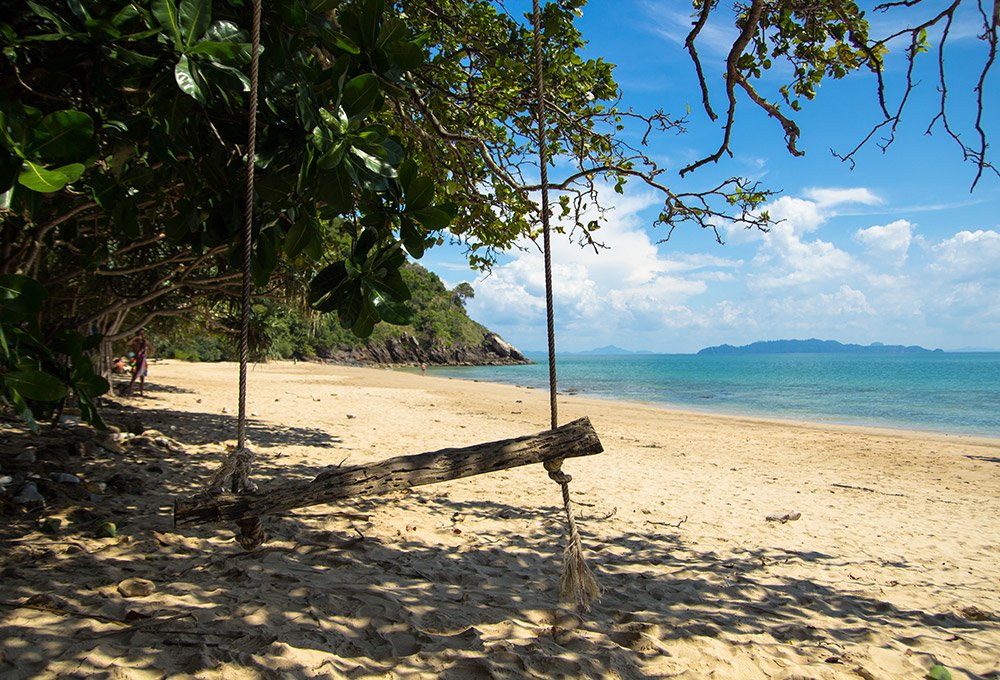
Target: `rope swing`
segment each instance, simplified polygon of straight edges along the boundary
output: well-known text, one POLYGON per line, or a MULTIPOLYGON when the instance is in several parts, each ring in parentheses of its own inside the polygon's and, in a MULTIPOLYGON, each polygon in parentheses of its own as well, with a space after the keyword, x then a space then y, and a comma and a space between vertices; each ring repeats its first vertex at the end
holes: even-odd
MULTIPOLYGON (((254 454, 247 446, 246 436, 247 414, 247 372, 249 360, 249 325, 252 284, 251 280, 252 240, 254 209, 256 126, 258 102, 259 63, 261 18, 261 0, 253 0, 252 11, 250 82, 245 179, 245 204, 242 237, 242 268, 239 349, 239 396, 236 449, 228 456, 209 484, 210 491, 221 492, 228 484, 233 493, 256 490, 256 486, 249 480, 254 454)), ((238 522, 241 530, 237 537, 241 544, 248 549, 258 546, 266 540, 260 516, 238 522)))
MULTIPOLYGON (((541 192, 541 221, 542 225, 549 378, 550 425, 553 431, 558 427, 557 385, 551 255, 548 190, 548 152, 546 144, 546 125, 541 34, 541 18, 539 0, 533 0, 533 22, 536 104, 536 116, 539 157, 541 192)), ((561 470, 563 457, 543 463, 550 478, 560 485, 567 522, 568 533, 567 544, 564 550, 564 565, 560 585, 560 594, 564 599, 576 601, 583 610, 588 610, 590 602, 600 596, 600 588, 585 559, 570 499, 569 484, 572 478, 561 470)))
POLYGON ((249 479, 254 455, 247 445, 246 432, 247 367, 249 362, 249 321, 251 294, 251 263, 254 210, 254 181, 261 18, 261 0, 254 0, 246 166, 246 198, 242 236, 242 292, 240 326, 239 404, 236 448, 229 454, 211 480, 208 493, 175 502, 174 514, 175 526, 217 521, 235 521, 240 528, 236 539, 249 551, 266 541, 261 516, 355 497, 359 493, 377 494, 529 464, 543 463, 550 478, 560 485, 568 529, 559 595, 587 610, 591 601, 600 595, 600 589, 583 556, 581 540, 572 509, 569 488, 571 477, 560 469, 565 458, 597 454, 604 450, 588 419, 584 418, 558 427, 557 394, 549 216, 546 134, 539 0, 533 0, 536 113, 541 179, 541 212, 546 298, 551 428, 543 433, 456 449, 446 449, 390 459, 366 465, 344 466, 319 474, 312 482, 279 484, 262 493, 249 479))

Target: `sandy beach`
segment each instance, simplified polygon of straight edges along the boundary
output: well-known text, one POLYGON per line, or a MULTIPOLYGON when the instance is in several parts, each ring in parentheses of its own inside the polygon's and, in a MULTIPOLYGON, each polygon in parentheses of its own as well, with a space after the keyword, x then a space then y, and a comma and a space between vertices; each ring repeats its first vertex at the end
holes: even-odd
MULTIPOLYGON (((1000 677, 1000 440, 687 413, 646 405, 561 397, 560 422, 589 415, 606 452, 565 462, 585 551, 604 593, 587 614, 558 599, 565 525, 559 488, 538 464, 330 506, 312 506, 265 522, 271 541, 249 553, 234 541, 232 525, 173 529, 172 501, 203 490, 236 436, 237 370, 234 364, 153 363, 144 398, 120 398, 108 421, 154 434, 60 457, 5 423, 0 474, 10 474, 16 447, 32 449, 103 493, 92 499, 41 512, 62 522, 53 534, 37 530, 39 515, 12 515, 0 539, 0 676, 7 678, 94 677, 309 678, 923 678, 937 664, 957 678, 1000 677), (94 529, 110 520, 117 535, 98 539, 94 529), (795 521, 769 521, 767 516, 800 514, 795 521)), ((548 395, 540 390, 423 376, 416 372, 284 363, 251 366, 249 377, 250 436, 258 485, 309 479, 320 469, 540 432, 548 427, 548 395)))

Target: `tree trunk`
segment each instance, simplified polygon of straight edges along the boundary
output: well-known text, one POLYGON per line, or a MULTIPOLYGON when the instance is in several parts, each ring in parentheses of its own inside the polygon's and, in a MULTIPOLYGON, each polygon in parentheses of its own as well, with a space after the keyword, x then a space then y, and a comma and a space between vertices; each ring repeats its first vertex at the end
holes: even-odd
POLYGON ((286 483, 252 494, 203 494, 175 501, 175 527, 227 520, 241 520, 359 496, 384 494, 393 491, 557 459, 597 454, 604 450, 588 418, 583 418, 554 429, 537 434, 460 448, 454 448, 394 458, 370 464, 342 467, 323 472, 310 483, 286 483))

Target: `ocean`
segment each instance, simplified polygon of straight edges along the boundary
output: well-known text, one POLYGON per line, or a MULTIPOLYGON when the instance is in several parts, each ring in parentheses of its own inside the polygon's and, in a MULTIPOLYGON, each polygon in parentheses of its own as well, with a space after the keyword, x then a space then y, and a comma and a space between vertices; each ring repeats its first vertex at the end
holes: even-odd
MULTIPOLYGON (((825 423, 873 426, 1000 438, 1000 353, 869 354, 839 354, 701 355, 557 355, 558 392, 618 400, 646 402, 705 412, 791 419, 825 423)), ((492 367, 442 367, 430 369, 435 375, 548 389, 547 355, 530 353, 533 365, 492 367)))

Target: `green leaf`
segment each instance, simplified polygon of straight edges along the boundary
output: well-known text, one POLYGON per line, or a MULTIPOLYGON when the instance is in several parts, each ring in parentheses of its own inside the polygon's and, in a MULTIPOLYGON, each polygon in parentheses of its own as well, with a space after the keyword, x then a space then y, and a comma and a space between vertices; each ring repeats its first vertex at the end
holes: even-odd
POLYGON ((354 204, 354 188, 355 184, 345 164, 341 164, 332 170, 321 173, 316 198, 318 202, 326 204, 322 208, 326 214, 333 212, 337 214, 343 214, 351 210, 354 204))
POLYGON ((0 308, 7 314, 31 315, 39 313, 43 308, 44 302, 48 296, 46 289, 38 282, 27 276, 15 274, 0 275, 0 308))
POLYGON ((370 227, 365 227, 362 231, 352 249, 353 258, 358 261, 364 261, 367 257, 373 246, 378 242, 379 238, 378 231, 370 227))
POLYGON ((339 297, 337 308, 338 319, 343 327, 348 328, 352 328, 362 314, 362 309, 366 302, 363 297, 360 283, 356 281, 350 281, 338 288, 337 293, 339 297))
POLYGON ((348 81, 344 86, 341 98, 341 104, 352 120, 363 118, 371 112, 380 93, 378 78, 371 74, 363 74, 348 81))
POLYGON ((409 41, 399 41, 385 47, 384 51, 389 60, 403 70, 406 71, 414 70, 422 64, 424 60, 424 54, 422 49, 414 43, 409 41))
POLYGON ((453 217, 447 212, 439 207, 434 206, 406 212, 428 229, 442 229, 448 226, 453 217))
MULTIPOLYGON (((251 60, 252 50, 247 33, 232 22, 223 20, 212 23, 198 42, 186 51, 190 54, 205 54, 213 57, 234 60, 240 63, 247 63, 251 60)), ((261 53, 264 47, 260 47, 261 53)))
POLYGON ((201 54, 209 56, 214 58, 231 60, 237 58, 243 53, 245 49, 243 45, 236 43, 219 42, 206 40, 197 43, 186 51, 189 55, 201 54))
POLYGON ((277 173, 262 173, 258 171, 255 181, 255 190, 262 200, 271 203, 278 202, 287 199, 294 189, 294 185, 290 178, 283 174, 277 173))
POLYGON ((277 264, 277 250, 275 242, 273 228, 261 232, 255 244, 252 260, 252 267, 254 283, 259 286, 265 286, 277 264))
POLYGON ((10 389, 10 395, 13 402, 18 413, 29 427, 31 431, 37 434, 40 430, 37 423, 34 418, 32 410, 24 400, 24 399, 15 389, 10 389))
POLYGON ((25 168, 18 177, 18 182, 28 189, 42 193, 49 193, 61 190, 68 184, 79 179, 85 169, 82 164, 76 163, 49 170, 26 159, 24 163, 25 168))
POLYGON ((370 280, 370 285, 384 295, 396 301, 404 301, 412 299, 412 294, 409 288, 404 281, 398 268, 387 270, 381 278, 370 280))
POLYGON ((320 311, 330 312, 337 308, 338 302, 332 294, 348 281, 348 275, 344 261, 338 261, 322 269, 311 281, 308 299, 309 304, 320 311))
POLYGON ((385 19, 379 32, 376 44, 377 47, 384 47, 389 44, 397 42, 407 35, 407 30, 405 25, 400 19, 390 16, 385 19))
POLYGON ((952 675, 948 669, 939 664, 931 668, 926 677, 929 680, 952 680, 952 675))
POLYGON ((179 12, 182 41, 185 48, 193 47, 207 31, 211 23, 212 5, 211 0, 181 0, 179 12))
POLYGON ((384 12, 384 0, 366 0, 363 5, 360 20, 360 27, 364 41, 369 47, 374 47, 377 39, 378 27, 384 12))
POLYGON ((342 33, 328 28, 324 28, 319 32, 330 44, 350 54, 355 55, 360 54, 360 48, 349 37, 342 33))
POLYGON ((415 210, 420 210, 426 208, 432 203, 434 196, 434 186, 432 181, 424 176, 416 176, 405 189, 405 197, 406 207, 408 211, 415 210))
POLYGON ((76 33, 73 27, 57 14, 43 5, 31 0, 27 0, 27 4, 37 16, 47 19, 55 25, 60 34, 67 35, 76 33))
POLYGON ((73 383, 74 391, 78 393, 83 393, 89 396, 97 396, 105 393, 110 390, 110 386, 107 380, 91 371, 74 378, 73 383))
POLYGON ((4 384, 29 399, 46 402, 58 401, 67 395, 67 389, 59 379, 52 375, 38 370, 22 370, 9 373, 3 376, 4 384))
MULTIPOLYGON (((365 168, 377 175, 385 177, 396 177, 396 170, 392 165, 378 156, 357 146, 352 146, 350 152, 360 160, 365 168)), ((377 148, 379 153, 384 153, 381 148, 377 148)), ((368 147, 374 151, 376 147, 368 147)))
POLYGON ((72 110, 61 110, 46 115, 32 131, 32 140, 26 151, 36 157, 44 159, 60 159, 87 155, 93 149, 94 121, 84 112, 72 110))
POLYGON ((403 244, 413 258, 420 259, 424 253, 424 242, 425 236, 410 218, 404 217, 401 221, 400 233, 403 244))
POLYGON ((398 172, 398 176, 400 184, 404 189, 404 192, 417 177, 417 164, 411 159, 407 157, 400 165, 398 172))
POLYGON ((339 165, 342 161, 348 145, 344 138, 334 140, 329 149, 317 160, 317 166, 323 170, 329 170, 339 165))
POLYGON ((375 326, 379 321, 380 317, 378 312, 372 303, 366 297, 361 297, 357 317, 354 322, 350 327, 352 332, 356 336, 360 338, 366 338, 370 336, 375 326))
POLYGON ((295 222, 285 238, 284 245, 284 252, 290 257, 294 257, 304 250, 315 237, 315 228, 313 223, 306 213, 303 213, 295 222))
POLYGON ((380 319, 394 325, 406 325, 412 322, 414 312, 409 307, 402 303, 389 301, 381 296, 377 295, 373 299, 373 305, 380 319))
POLYGON ((204 84, 197 67, 193 62, 189 60, 187 55, 182 55, 179 60, 174 69, 175 79, 180 89, 186 94, 190 96, 200 103, 205 104, 207 100, 204 84))
POLYGON ((152 0, 151 8, 154 15, 162 27, 174 38, 175 48, 179 48, 181 44, 181 35, 179 14, 174 0, 152 0))
POLYGON ((108 429, 100 415, 91 398, 87 393, 81 392, 79 395, 79 404, 81 411, 81 415, 85 422, 89 423, 98 429, 103 430, 108 429))

